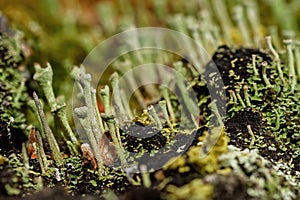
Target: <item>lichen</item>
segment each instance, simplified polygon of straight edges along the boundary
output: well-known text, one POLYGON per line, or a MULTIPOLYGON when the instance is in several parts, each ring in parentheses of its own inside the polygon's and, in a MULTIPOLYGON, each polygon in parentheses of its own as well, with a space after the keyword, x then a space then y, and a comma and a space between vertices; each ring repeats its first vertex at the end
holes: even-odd
MULTIPOLYGON (((24 47, 19 32, 11 30, 1 15, 0 19, 0 103, 1 107, 0 136, 0 193, 5 196, 25 196, 55 185, 62 185, 72 195, 82 195, 91 194, 99 196, 107 193, 111 197, 152 197, 170 199, 300 199, 300 193, 300 119, 299 115, 300 83, 300 61, 299 28, 299 0, 289 1, 280 0, 276 3, 269 1, 205 1, 148 1, 131 4, 120 1, 105 2, 87 1, 90 3, 43 0, 27 9, 25 3, 10 6, 7 1, 3 7, 18 27, 22 27, 33 55, 27 66, 31 73, 36 70, 34 78, 39 84, 30 79, 28 90, 37 90, 34 94, 36 119, 28 122, 37 126, 30 131, 28 141, 23 137, 26 123, 22 109, 27 98, 24 75, 27 71, 21 71, 25 56, 24 47), (100 36, 99 40, 132 26, 159 25, 185 33, 201 44, 212 56, 212 60, 204 64, 207 70, 202 74, 198 73, 186 58, 162 53, 148 55, 144 52, 131 52, 120 57, 121 62, 115 61, 107 72, 105 86, 100 90, 91 86, 91 75, 85 72, 84 67, 71 67, 79 62, 95 43, 94 36, 100 36), (123 105, 129 101, 120 88, 115 88, 120 77, 143 61, 153 61, 160 62, 181 73, 188 83, 177 77, 175 81, 175 90, 181 95, 181 99, 164 87, 152 85, 139 88, 133 96, 134 107, 123 105), (76 107, 74 111, 82 127, 77 137, 74 126, 67 118, 70 92, 73 86, 72 78, 76 81, 83 105, 76 107), (211 100, 209 88, 221 79, 225 86, 217 91, 224 90, 226 95, 215 101, 211 100), (194 103, 188 94, 193 89, 198 101, 194 103), (38 64, 32 65, 32 60, 42 63, 49 61, 45 69, 38 64), (222 76, 210 72, 214 63, 222 76), (116 107, 110 106, 111 98, 116 98, 116 107), (192 124, 183 130, 180 125, 187 122, 192 124), (62 77, 67 77, 65 82, 56 81, 62 77), (224 100, 228 103, 222 107, 219 103, 224 100), (117 89, 115 94, 111 95, 111 88, 117 89), (63 93, 68 98, 55 97, 63 93), (228 111, 223 119, 220 114, 225 114, 225 106, 228 111), (157 163, 161 164, 161 169, 155 168, 157 163), (116 115, 121 116, 121 122, 117 120, 116 115), (200 112, 193 115, 197 107, 200 112), (271 28, 268 24, 276 24, 271 28), (77 13, 88 14, 82 16, 77 13)), ((142 74, 136 74, 128 83, 129 87, 135 88, 135 78, 139 79, 142 74)), ((153 72, 149 76, 161 77, 165 75, 153 72)))

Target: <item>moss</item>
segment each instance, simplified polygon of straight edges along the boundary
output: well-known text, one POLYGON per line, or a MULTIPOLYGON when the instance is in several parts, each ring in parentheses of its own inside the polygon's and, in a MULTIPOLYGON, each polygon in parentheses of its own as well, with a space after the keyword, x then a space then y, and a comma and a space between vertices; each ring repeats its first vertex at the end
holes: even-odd
MULTIPOLYGON (((90 88, 89 75, 84 74, 86 79, 81 84, 87 105, 76 109, 77 114, 84 118, 81 122, 91 145, 90 153, 91 159, 87 159, 74 153, 80 144, 72 134, 71 127, 67 121, 65 111, 47 126, 45 118, 43 126, 53 129, 53 141, 57 140, 60 147, 57 153, 51 150, 47 135, 39 141, 29 140, 33 153, 38 154, 43 142, 46 156, 43 162, 47 162, 47 169, 41 170, 37 159, 28 157, 25 150, 20 155, 21 143, 27 139, 18 140, 25 123, 21 110, 27 97, 22 76, 19 72, 20 64, 24 61, 19 34, 6 26, 0 17, 0 69, 1 111, 0 154, 1 194, 22 196, 33 193, 45 186, 63 185, 71 195, 93 194, 98 195, 108 189, 114 198, 121 193, 123 197, 143 198, 190 199, 299 199, 300 140, 299 97, 299 43, 291 43, 291 39, 297 39, 299 21, 296 17, 300 7, 298 1, 261 2, 219 1, 191 1, 187 4, 182 1, 161 3, 148 1, 122 4, 114 2, 98 4, 96 13, 90 8, 97 3, 79 3, 90 17, 101 24, 97 28, 85 26, 70 3, 57 1, 51 2, 46 0, 32 5, 21 4, 3 7, 16 23, 25 29, 28 41, 32 48, 34 61, 50 61, 54 68, 54 93, 69 96, 73 84, 65 83, 56 80, 68 76, 72 64, 78 64, 83 55, 92 47, 94 33, 101 29, 100 38, 119 31, 130 24, 141 25, 157 24, 169 27, 189 35, 202 44, 206 50, 212 54, 212 59, 218 68, 224 83, 226 94, 227 110, 224 126, 217 111, 224 110, 218 104, 221 99, 211 103, 208 87, 217 79, 210 69, 212 62, 206 63, 207 71, 201 75, 194 71, 185 58, 151 54, 151 58, 141 53, 142 60, 162 61, 182 73, 189 83, 186 87, 179 79, 175 88, 179 93, 192 87, 198 99, 199 112, 194 120, 185 115, 183 120, 195 122, 199 130, 181 130, 179 126, 182 107, 177 97, 166 90, 155 86, 150 88, 142 87, 137 100, 145 109, 151 98, 151 103, 158 103, 164 111, 154 110, 154 105, 131 121, 133 111, 123 105, 126 100, 122 95, 118 95, 118 106, 127 112, 124 116, 126 120, 125 127, 115 123, 114 108, 110 107, 110 94, 107 86, 101 91, 105 114, 100 115, 97 106, 101 100, 96 99, 96 88, 90 88), (125 170, 111 168, 111 162, 103 162, 103 155, 110 156, 118 165, 121 159, 124 168, 127 164, 125 160, 129 160, 130 167, 125 170), (269 23, 278 24, 279 30, 268 28, 269 23), (118 146, 118 155, 113 154, 106 149, 116 150, 113 143, 118 146), (216 127, 209 121, 218 118, 220 126, 216 127), (271 37, 263 38, 269 31, 272 36, 275 49, 271 43, 271 37), (164 164, 162 169, 154 169, 157 163, 164 164), (137 160, 126 151, 136 153, 137 160), (286 32, 282 28, 290 28, 293 32, 286 32), (157 12, 159 17, 153 16, 151 12, 157 12), (94 162, 87 162, 96 159, 99 170, 94 162), (63 128, 57 127, 59 119, 63 128), (36 11, 28 12, 27 7, 36 11), (192 142, 185 148, 191 137, 192 142), (288 39, 281 43, 281 38, 288 39)), ((134 52, 127 56, 123 56, 124 63, 135 64, 139 60, 134 52)), ((58 101, 53 94, 45 94, 53 114, 55 114, 54 104, 58 101)), ((185 109, 193 113, 195 106, 188 96, 184 96, 185 109)), ((112 71, 117 71, 121 68, 133 69, 115 61, 116 68, 112 71)), ((43 88, 44 92, 52 92, 50 84, 43 88)), ((49 116, 48 106, 39 109, 49 116)), ((115 76, 114 82, 120 77, 115 76)))
POLYGON ((20 34, 11 30, 6 23, 6 18, 2 15, 0 15, 1 26, 5 26, 0 29, 0 93, 0 111, 1 115, 0 120, 0 136, 1 140, 0 145, 1 146, 0 151, 1 154, 6 154, 10 150, 14 148, 21 150, 21 142, 24 141, 24 136, 23 132, 26 126, 26 121, 24 113, 22 109, 24 108, 26 100, 28 96, 26 92, 25 83, 25 76, 24 78, 25 70, 21 71, 19 67, 24 60, 24 57, 21 48, 21 42, 20 34))

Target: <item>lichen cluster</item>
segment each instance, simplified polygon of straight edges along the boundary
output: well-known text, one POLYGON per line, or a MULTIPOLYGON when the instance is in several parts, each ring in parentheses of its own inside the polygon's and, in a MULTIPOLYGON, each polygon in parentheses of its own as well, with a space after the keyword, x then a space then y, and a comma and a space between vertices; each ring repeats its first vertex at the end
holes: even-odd
POLYGON ((11 30, 11 29, 8 25, 7 19, 2 15, 0 15, 0 65, 0 103, 1 107, 0 112, 1 113, 0 122, 1 130, 0 135, 1 139, 0 146, 0 152, 2 155, 7 151, 5 150, 11 149, 15 144, 11 141, 17 141, 21 138, 24 137, 22 133, 26 126, 25 122, 26 122, 24 113, 22 112, 22 108, 24 107, 27 95, 25 92, 26 91, 25 84, 25 79, 20 73, 27 73, 18 68, 24 59, 24 55, 22 52, 21 47, 22 43, 20 34, 11 30))
MULTIPOLYGON (((69 195, 93 195, 104 198, 143 199, 147 197, 166 199, 300 199, 300 105, 300 75, 299 14, 300 6, 299 1, 286 1, 280 0, 276 2, 203 0, 186 2, 151 1, 120 4, 120 2, 98 2, 90 1, 91 5, 77 1, 80 12, 89 11, 90 15, 83 19, 78 18, 73 4, 46 1, 41 1, 48 15, 54 19, 47 22, 54 30, 38 22, 36 16, 28 14, 12 15, 16 23, 20 23, 18 16, 25 16, 32 23, 26 24, 27 44, 20 40, 20 35, 8 27, 4 18, 0 16, 0 103, 1 107, 0 158, 0 196, 28 196, 49 187, 62 186, 69 195), (92 46, 85 34, 95 35, 100 28, 100 39, 131 27, 158 24, 184 33, 200 43, 212 56, 209 62, 199 61, 207 70, 201 75, 187 59, 165 52, 131 52, 112 63, 99 87, 93 89, 91 75, 87 73, 84 66, 71 68, 72 64, 79 65, 78 56, 92 46), (118 84, 122 75, 144 62, 162 62, 178 72, 174 86, 177 96, 164 87, 155 85, 142 86, 129 98, 118 84), (27 81, 28 96, 25 86, 26 71, 22 70, 26 52, 25 45, 31 46, 32 59, 44 63, 45 56, 51 63, 39 64, 28 61, 27 66, 33 78, 27 81), (81 102, 74 107, 76 129, 68 116, 71 90, 73 86, 75 80, 76 96, 81 102), (67 18, 59 19, 64 13, 60 11, 53 17, 54 9, 68 8, 67 18), (25 100, 27 100, 28 115, 27 130, 24 112, 25 100), (211 88, 217 93, 226 92, 212 101, 211 88), (70 83, 56 81, 60 75, 67 76, 70 83), (87 32, 82 33, 83 21, 89 24, 87 32), (69 49, 64 57, 59 53, 62 48, 69 49), (197 99, 196 105, 190 98, 193 91, 197 99), (214 66, 218 68, 219 74, 214 71, 214 66), (50 37, 57 42, 49 42, 50 37), (222 81, 223 88, 218 87, 222 81), (114 107, 110 102, 114 99, 114 107)), ((125 83, 131 88, 135 88, 137 80, 145 75, 137 72, 125 83)), ((168 76, 155 71, 146 76, 168 76)), ((12 11, 5 5, 8 14, 12 11)))

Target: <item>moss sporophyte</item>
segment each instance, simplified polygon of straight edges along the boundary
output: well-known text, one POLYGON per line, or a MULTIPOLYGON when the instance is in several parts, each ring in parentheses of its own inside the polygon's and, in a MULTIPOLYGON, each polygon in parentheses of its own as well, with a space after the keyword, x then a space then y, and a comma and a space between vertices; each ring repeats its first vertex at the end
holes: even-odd
MULTIPOLYGON (((195 63, 202 63, 205 70, 202 75, 188 60, 189 55, 178 56, 167 52, 134 51, 122 56, 111 64, 105 75, 106 80, 95 87, 92 83, 92 74, 87 73, 86 66, 63 67, 77 63, 77 54, 62 56, 56 48, 45 35, 49 34, 67 49, 73 44, 88 50, 94 45, 81 34, 82 19, 77 16, 73 6, 67 18, 56 8, 67 9, 70 4, 62 5, 57 1, 42 1, 46 6, 45 14, 56 13, 52 23, 54 32, 28 15, 30 32, 35 36, 26 40, 33 50, 39 49, 43 55, 49 53, 49 62, 38 59, 42 64, 27 62, 21 33, 10 29, 1 14, 0 17, 0 114, 0 197, 25 196, 60 184, 64 189, 61 195, 64 199, 69 195, 95 195, 89 198, 123 199, 148 198, 157 199, 300 199, 300 82, 299 1, 232 1, 196 1, 169 3, 165 1, 138 3, 138 13, 133 5, 116 2, 97 2, 97 11, 88 12, 92 18, 99 19, 97 27, 91 34, 95 34, 100 29, 102 39, 129 27, 153 26, 158 24, 184 33, 200 43, 211 55, 211 61, 199 60, 195 63), (163 85, 150 85, 137 87, 139 79, 154 77, 165 77, 170 74, 151 69, 148 74, 132 73, 126 81, 128 88, 137 88, 130 97, 120 83, 122 77, 138 65, 151 62, 159 62, 177 71, 173 91, 163 85), (70 106, 69 94, 74 82, 79 102, 74 108, 75 126, 69 116, 70 106), (74 80, 70 83, 62 84, 55 81, 61 74, 74 80), (210 91, 213 86, 217 94, 224 92, 219 99, 212 100, 210 91), (35 70, 31 80, 26 74, 35 70), (218 89, 219 81, 223 81, 224 87, 218 89), (218 68, 219 74, 213 70, 214 65, 218 68), (181 123, 190 125, 183 129, 181 123), (22 111, 26 106, 32 110, 22 111), (277 25, 269 28, 268 23, 277 25), (196 101, 191 98, 193 91, 196 101), (221 106, 223 100, 227 105, 221 106)), ((147 41, 141 41, 137 36, 126 44, 134 46, 147 41)), ((80 3, 88 11, 93 7, 80 3)), ((12 19, 19 17, 17 13, 12 11, 12 19)), ((37 52, 33 51, 34 58, 39 57, 37 52)), ((104 57, 113 52, 104 52, 104 57)), ((168 43, 159 39, 157 43, 168 43)))

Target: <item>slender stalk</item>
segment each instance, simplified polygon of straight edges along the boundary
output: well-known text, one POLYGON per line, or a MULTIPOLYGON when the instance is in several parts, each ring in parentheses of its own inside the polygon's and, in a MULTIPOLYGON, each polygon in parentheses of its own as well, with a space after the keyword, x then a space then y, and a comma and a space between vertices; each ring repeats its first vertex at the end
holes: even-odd
POLYGON ((167 104, 165 100, 159 102, 159 106, 161 107, 162 111, 167 122, 169 127, 170 127, 171 131, 174 132, 174 129, 172 124, 169 118, 168 112, 167 109, 167 104))
POLYGON ((43 143, 42 138, 38 130, 35 131, 35 136, 37 140, 37 150, 38 148, 37 155, 40 157, 38 158, 41 166, 42 170, 47 171, 48 169, 48 163, 46 155, 43 147, 43 143))
POLYGON ((147 166, 145 165, 141 165, 140 168, 142 177, 143 185, 145 188, 150 188, 151 186, 151 181, 149 172, 147 172, 147 166))
POLYGON ((153 117, 155 124, 158 128, 160 131, 163 127, 161 121, 158 116, 153 105, 149 105, 151 106, 148 106, 148 111, 150 115, 151 116, 153 117))
POLYGON ((280 78, 283 84, 286 86, 286 82, 284 78, 282 69, 281 68, 280 58, 279 55, 274 48, 271 41, 271 36, 267 36, 265 37, 267 45, 269 49, 273 55, 274 57, 274 61, 276 62, 277 68, 279 75, 280 78))
MULTIPOLYGON (((43 68, 38 64, 34 65, 36 72, 34 75, 34 79, 39 82, 42 88, 53 115, 57 116, 59 122, 66 133, 71 140, 74 146, 73 149, 75 149, 75 155, 79 155, 79 142, 76 137, 71 128, 68 121, 66 112, 65 107, 66 107, 64 97, 60 97, 56 99, 53 90, 52 85, 53 73, 51 65, 47 62, 46 67, 47 68, 43 68)), ((65 142, 67 142, 67 140, 64 136, 65 142)))
POLYGON ((105 130, 104 129, 102 118, 101 118, 97 103, 96 90, 94 89, 92 89, 92 97, 93 105, 96 111, 94 112, 96 112, 97 122, 99 125, 101 131, 103 134, 105 130))
POLYGON ((77 108, 74 109, 75 114, 78 116, 80 123, 84 129, 89 142, 90 143, 92 148, 93 148, 94 154, 97 161, 98 167, 99 172, 101 172, 104 168, 102 160, 101 153, 98 143, 98 139, 95 137, 91 123, 89 117, 89 111, 88 107, 84 106, 83 107, 77 108))
POLYGON ((234 16, 237 22, 237 24, 241 33, 243 40, 244 45, 249 46, 251 46, 252 42, 250 38, 249 32, 250 33, 249 29, 246 24, 246 22, 243 15, 243 8, 241 6, 237 6, 235 7, 234 8, 234 16))
POLYGON ((41 86, 44 93, 46 97, 46 99, 51 109, 51 113, 52 112, 56 111, 58 105, 57 104, 53 90, 52 86, 53 72, 51 67, 49 63, 46 64, 46 68, 43 68, 40 66, 41 65, 36 63, 34 66, 36 73, 35 71, 34 77, 33 75, 34 80, 38 81, 41 86))
POLYGON ((248 89, 249 89, 247 85, 244 85, 243 88, 245 101, 246 101, 247 106, 251 107, 250 96, 249 97, 248 89))
POLYGON ((122 166, 125 167, 127 166, 127 162, 125 156, 123 152, 123 148, 121 142, 121 141, 119 133, 117 125, 116 127, 116 122, 112 114, 102 114, 102 118, 104 119, 107 124, 109 128, 110 134, 112 138, 114 144, 115 144, 118 155, 121 161, 122 166))
POLYGON ((297 79, 295 70, 294 61, 294 57, 292 47, 292 40, 288 39, 289 40, 285 40, 282 42, 286 45, 287 51, 288 62, 289 74, 291 81, 290 79, 291 87, 291 93, 294 93, 295 88, 297 83, 297 79))
POLYGON ((125 109, 122 103, 122 99, 123 97, 121 95, 118 80, 119 82, 119 77, 117 73, 117 71, 110 76, 110 80, 112 85, 113 91, 113 96, 115 104, 115 111, 117 116, 120 116, 120 118, 119 122, 122 123, 124 121, 128 120, 128 116, 126 114, 125 109))
POLYGON ((22 143, 22 153, 24 168, 23 178, 24 180, 28 180, 29 176, 28 177, 29 173, 29 168, 30 168, 28 155, 26 149, 25 143, 22 143))
POLYGON ((257 55, 252 55, 252 66, 254 73, 255 76, 259 76, 259 73, 256 67, 256 59, 257 55))
POLYGON ((271 88, 272 86, 267 76, 266 70, 268 63, 264 61, 264 62, 261 63, 262 67, 262 76, 265 83, 268 88, 271 88))
POLYGON ((295 53, 294 51, 295 55, 295 60, 297 72, 298 80, 298 84, 300 87, 300 41, 296 41, 295 44, 296 44, 295 49, 295 53))
POLYGON ((45 168, 42 157, 40 151, 40 150, 36 143, 33 143, 33 147, 37 154, 38 158, 38 162, 39 162, 42 173, 42 174, 46 174, 45 173, 47 170, 45 168))
POLYGON ((76 137, 74 133, 71 128, 67 118, 66 108, 65 99, 64 101, 64 96, 61 96, 57 98, 57 100, 59 107, 55 115, 57 116, 59 121, 63 128, 63 129, 67 134, 71 140, 72 142, 72 149, 73 149, 75 154, 72 155, 79 155, 79 142, 76 137))
POLYGON ((246 106, 244 102, 243 101, 242 97, 240 95, 240 88, 236 88, 235 90, 237 99, 238 99, 243 108, 247 107, 246 106))
POLYGON ((160 91, 162 95, 166 102, 167 107, 170 115, 170 120, 173 120, 171 121, 175 120, 175 116, 172 104, 171 103, 171 102, 168 90, 166 87, 160 86, 160 91))
POLYGON ((251 142, 250 143, 249 148, 253 148, 253 147, 255 143, 255 139, 256 141, 255 136, 251 128, 251 125, 247 125, 247 129, 249 134, 250 134, 251 138, 251 142))
POLYGON ((36 93, 34 91, 33 95, 34 101, 36 105, 41 121, 42 125, 46 138, 48 142, 53 155, 54 159, 55 160, 57 165, 59 166, 63 164, 63 160, 61 156, 60 149, 53 133, 48 124, 43 110, 39 99, 36 93))

